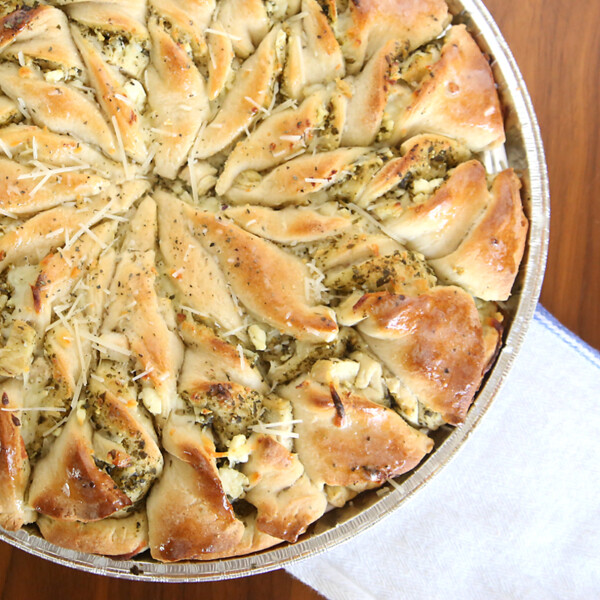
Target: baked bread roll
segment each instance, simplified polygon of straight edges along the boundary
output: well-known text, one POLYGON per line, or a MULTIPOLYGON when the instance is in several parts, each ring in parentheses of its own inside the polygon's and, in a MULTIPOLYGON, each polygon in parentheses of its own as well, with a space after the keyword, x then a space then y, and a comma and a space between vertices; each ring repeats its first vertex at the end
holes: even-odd
POLYGON ((482 153, 504 141, 501 106, 489 65, 464 25, 454 25, 444 0, 364 0, 359 3, 309 0, 138 0, 134 2, 54 0, 42 4, 5 2, 0 11, 0 526, 12 531, 36 522, 40 534, 56 545, 120 559, 143 553, 163 562, 210 560, 238 556, 301 539, 325 512, 418 467, 435 451, 433 430, 462 423, 501 344, 504 318, 500 302, 509 298, 525 248, 528 225, 514 171, 486 172, 482 153))

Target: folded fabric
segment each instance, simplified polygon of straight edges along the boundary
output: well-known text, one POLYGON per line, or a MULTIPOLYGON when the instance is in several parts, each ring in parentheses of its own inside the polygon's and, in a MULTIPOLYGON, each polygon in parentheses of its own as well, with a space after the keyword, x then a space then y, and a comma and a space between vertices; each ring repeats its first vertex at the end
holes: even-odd
POLYGON ((331 600, 376 599, 428 600, 437 599, 591 599, 600 596, 600 355, 559 324, 545 309, 539 307, 510 375, 479 426, 455 458, 415 496, 373 528, 338 548, 288 567, 289 572, 331 600))

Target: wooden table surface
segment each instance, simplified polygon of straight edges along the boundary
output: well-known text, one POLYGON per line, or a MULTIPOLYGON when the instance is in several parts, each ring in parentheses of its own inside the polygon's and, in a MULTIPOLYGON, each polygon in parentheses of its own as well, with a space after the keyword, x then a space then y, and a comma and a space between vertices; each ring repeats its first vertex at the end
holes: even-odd
MULTIPOLYGON (((600 40, 598 30, 600 19, 600 2, 564 2, 560 0, 485 0, 515 54, 533 99, 544 139, 550 176, 552 199, 551 244, 547 271, 541 302, 566 325, 595 347, 600 348, 600 180, 600 99, 597 78, 600 71, 600 40)), ((85 596, 88 600, 195 599, 211 600, 216 598, 299 600, 317 599, 321 596, 281 571, 228 582, 178 585, 137 583, 93 576, 55 565, 0 543, 0 591, 2 600, 74 600, 85 596)))

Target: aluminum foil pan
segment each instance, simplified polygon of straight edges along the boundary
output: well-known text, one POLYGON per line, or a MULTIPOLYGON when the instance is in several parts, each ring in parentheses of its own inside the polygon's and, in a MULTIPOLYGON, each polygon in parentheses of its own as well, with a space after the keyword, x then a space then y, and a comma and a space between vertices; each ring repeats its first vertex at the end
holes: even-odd
POLYGON ((132 560, 115 560, 65 549, 45 541, 33 526, 13 533, 0 531, 0 539, 22 550, 57 563, 92 573, 130 579, 160 582, 193 582, 228 579, 274 570, 325 551, 358 535, 400 507, 444 467, 468 438, 496 396, 512 365, 534 313, 541 289, 548 248, 550 207, 547 171, 540 132, 530 98, 516 62, 492 17, 480 0, 448 0, 456 22, 466 24, 480 46, 493 59, 492 66, 505 112, 507 140, 503 149, 483 157, 488 170, 494 171, 511 165, 522 179, 524 205, 530 224, 528 246, 512 296, 506 305, 508 329, 503 347, 464 423, 455 429, 447 426, 435 432, 435 451, 416 469, 378 491, 362 494, 347 506, 327 512, 296 544, 284 544, 273 549, 241 558, 190 563, 164 564, 153 561, 146 553, 132 560))

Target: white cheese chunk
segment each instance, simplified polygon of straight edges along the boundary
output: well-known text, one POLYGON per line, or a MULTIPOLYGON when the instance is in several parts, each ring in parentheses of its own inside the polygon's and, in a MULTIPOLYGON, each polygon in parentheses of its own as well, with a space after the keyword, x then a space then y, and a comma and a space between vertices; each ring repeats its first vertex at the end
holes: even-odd
POLYGON ((249 479, 242 473, 236 470, 226 466, 219 468, 219 476, 225 492, 231 499, 235 499, 242 498, 245 494, 245 489, 243 489, 249 485, 249 479))
POLYGON ((49 83, 56 83, 63 80, 66 74, 60 69, 52 70, 44 73, 44 79, 49 83))
POLYGON ((316 380, 324 383, 328 383, 332 381, 343 382, 353 382, 359 373, 360 365, 358 362, 351 360, 319 360, 314 365, 311 372, 313 376, 316 380))
POLYGON ((443 181, 442 177, 430 180, 422 179, 417 179, 413 182, 412 189, 414 194, 431 194, 443 181))
POLYGON ((266 349, 266 332, 259 326, 253 323, 248 329, 248 333, 250 340, 254 346, 256 350, 261 351, 266 349))
POLYGON ((125 83, 124 88, 127 97, 139 112, 143 112, 144 106, 146 102, 146 93, 143 86, 139 81, 135 79, 131 79, 125 83))
POLYGON ((238 435, 234 436, 229 443, 227 454, 230 465, 233 465, 237 463, 243 463, 247 462, 252 449, 246 437, 239 433, 238 435))
POLYGON ((140 397, 144 406, 151 414, 156 415, 161 414, 162 410, 162 404, 161 399, 159 395, 153 388, 149 387, 145 387, 140 393, 140 397))

